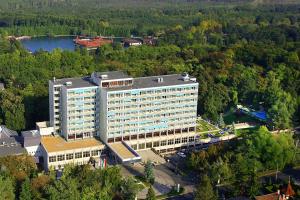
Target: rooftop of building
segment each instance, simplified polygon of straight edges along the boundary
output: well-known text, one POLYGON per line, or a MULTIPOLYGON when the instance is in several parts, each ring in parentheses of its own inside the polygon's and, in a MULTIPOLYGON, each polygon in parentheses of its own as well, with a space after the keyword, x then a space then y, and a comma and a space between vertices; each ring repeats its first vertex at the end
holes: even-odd
POLYGON ((39 132, 40 131, 35 130, 31 130, 29 131, 22 131, 21 134, 22 138, 23 146, 26 147, 36 146, 40 144, 41 140, 41 136, 39 132))
POLYGON ((94 138, 82 139, 83 140, 67 141, 62 138, 63 137, 57 136, 44 136, 46 137, 42 137, 41 142, 44 148, 45 148, 48 153, 65 151, 69 150, 84 149, 84 148, 99 147, 104 148, 104 144, 100 141, 94 138))
POLYGON ((195 79, 192 77, 187 78, 189 79, 183 80, 182 74, 175 74, 171 75, 167 75, 155 76, 144 77, 134 78, 134 80, 133 85, 129 86, 120 87, 106 88, 108 92, 109 91, 115 91, 131 89, 139 89, 155 87, 160 87, 169 86, 182 85, 196 83, 195 79))
POLYGON ((17 139, 13 137, 9 138, 3 139, 0 140, 0 157, 4 156, 13 155, 19 155, 27 152, 26 151, 25 149, 24 149, 19 141, 17 141, 17 139))
MULTIPOLYGON (((185 76, 187 76, 185 80, 183 79, 183 75, 181 74, 164 75, 154 76, 143 77, 133 78, 133 85, 129 86, 115 87, 107 88, 108 91, 114 91, 130 89, 138 89, 156 87, 182 85, 194 83, 197 81, 194 77, 188 76, 188 74, 184 73, 185 76)), ((96 86, 97 85, 92 82, 90 77, 85 77, 81 78, 70 78, 51 80, 55 84, 65 85, 68 88, 81 88, 85 87, 96 86)), ((114 80, 132 78, 132 77, 121 71, 113 71, 109 72, 94 72, 94 74, 102 80, 114 80)))
POLYGON ((110 143, 109 146, 114 152, 120 156, 122 160, 131 159, 135 158, 137 156, 133 154, 124 144, 120 142, 115 142, 117 143, 110 143))
POLYGON ((30 130, 26 131, 22 131, 21 133, 22 137, 40 137, 40 135, 38 131, 36 130, 30 130))
POLYGON ((8 129, 6 126, 2 125, 0 125, 0 140, 5 138, 14 137, 18 136, 18 133, 16 131, 8 129))
POLYGON ((75 78, 71 78, 55 79, 50 81, 55 85, 63 85, 70 89, 75 88, 81 88, 88 87, 97 86, 97 85, 90 81, 90 77, 86 76, 86 77, 75 78), (70 83, 72 84, 67 84, 70 83))
POLYGON ((20 137, 19 137, 17 132, 9 129, 2 125, 1 127, 0 125, 0 156, 17 155, 21 154, 26 152, 24 148, 22 147, 20 137))
POLYGON ((121 71, 111 71, 109 72, 94 72, 98 78, 99 77, 102 80, 107 80, 122 79, 133 78, 131 77, 127 74, 121 71))
POLYGON ((142 41, 142 39, 138 38, 124 38, 124 40, 123 38, 121 42, 130 43, 141 43, 142 41))

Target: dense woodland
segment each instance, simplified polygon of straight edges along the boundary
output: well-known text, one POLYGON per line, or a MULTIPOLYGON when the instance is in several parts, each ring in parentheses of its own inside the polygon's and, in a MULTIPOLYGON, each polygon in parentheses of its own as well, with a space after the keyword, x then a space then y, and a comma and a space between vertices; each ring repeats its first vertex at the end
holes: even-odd
POLYGON ((77 166, 65 166, 63 175, 58 180, 55 171, 46 174, 39 172, 32 157, 28 156, 8 156, 10 157, 0 158, 0 163, 1 167, 0 174, 0 200, 11 200, 16 199, 25 200, 40 199, 59 200, 63 199, 67 200, 110 200, 114 199, 125 200, 134 200, 136 195, 140 188, 140 186, 131 178, 123 179, 120 173, 120 168, 116 167, 111 167, 106 169, 102 169, 91 170, 91 165, 77 166))
MULTIPOLYGON (((288 183, 281 180, 275 180, 275 176, 266 178, 267 174, 271 174, 277 170, 282 171, 284 168, 293 166, 299 162, 300 154, 295 154, 296 150, 294 142, 291 134, 271 134, 266 127, 261 127, 257 129, 242 133, 243 140, 234 140, 229 143, 212 145, 206 150, 202 150, 191 154, 188 160, 189 170, 194 170, 201 175, 200 181, 196 195, 196 200, 208 199, 213 200, 218 199, 218 194, 223 194, 225 197, 242 196, 250 197, 252 199, 259 194, 266 194, 277 191, 283 185, 288 183), (217 194, 216 190, 222 191, 217 194)), ((300 188, 294 185, 293 186, 297 197, 300 197, 300 188)))
MULTIPOLYGON (((257 108, 262 107, 269 115, 268 128, 284 129, 299 125, 300 107, 300 5, 295 1, 286 1, 294 4, 277 5, 269 1, 234 1, 227 3, 223 1, 179 1, 174 0, 158 1, 130 1, 90 0, 83 4, 81 0, 64 0, 60 1, 42 0, 9 0, 0 0, 0 82, 4 82, 6 89, 0 92, 0 123, 17 131, 34 128, 35 121, 48 120, 48 80, 54 78, 86 76, 94 71, 122 70, 135 77, 187 72, 196 77, 199 82, 199 99, 198 113, 206 118, 217 122, 220 115, 235 107, 239 103, 257 108), (39 51, 31 54, 17 41, 6 39, 10 35, 68 35, 72 34, 131 36, 153 35, 158 37, 158 44, 154 46, 131 47, 126 49, 117 44, 103 46, 94 51, 88 52, 81 48, 73 52, 57 50, 50 52, 39 51)), ((281 169, 294 164, 294 156, 295 146, 289 133, 273 136, 264 127, 241 136, 245 139, 236 141, 230 146, 212 146, 208 150, 193 154, 189 158, 189 167, 203 175, 198 193, 207 195, 207 199, 216 199, 215 186, 220 178, 221 184, 228 184, 229 196, 242 195, 251 197, 261 191, 257 174, 269 170, 274 170, 277 166, 281 169)), ((121 199, 131 199, 137 191, 131 179, 122 179, 118 168, 92 171, 87 170, 87 166, 71 168, 65 174, 61 181, 55 181, 55 174, 40 174, 29 157, 0 158, 0 193, 6 195, 4 199, 69 199, 111 199, 114 195, 121 199)))
POLYGON ((70 17, 62 15, 42 14, 5 12, 0 18, 1 31, 0 52, 0 80, 6 84, 7 89, 0 94, 2 123, 13 129, 20 130, 34 127, 34 121, 48 120, 48 80, 54 78, 73 77, 87 75, 94 71, 123 70, 134 76, 142 76, 188 72, 199 80, 199 114, 216 122, 220 113, 225 112, 239 103, 252 106, 258 108, 261 104, 269 115, 269 123, 272 128, 287 128, 299 123, 300 49, 300 5, 246 6, 239 5, 233 6, 228 5, 219 6, 193 7, 189 9, 185 6, 181 12, 175 6, 165 7, 161 10, 149 9, 144 13, 142 7, 139 13, 127 8, 122 10, 124 17, 112 15, 115 8, 107 8, 105 12, 111 12, 106 21, 102 21, 96 16, 81 21, 81 15, 70 17), (133 18, 134 28, 129 24, 122 24, 123 28, 128 29, 128 34, 121 35, 135 34, 139 35, 150 34, 159 36, 158 46, 148 46, 132 47, 125 49, 119 45, 103 46, 94 52, 88 52, 84 50, 78 50, 74 52, 57 50, 51 53, 41 51, 31 54, 24 49, 18 41, 8 41, 5 36, 16 34, 17 29, 23 35, 26 29, 36 32, 42 30, 52 31, 56 34, 75 34, 68 31, 70 26, 90 32, 110 34, 119 34, 113 27, 118 24, 114 20, 129 20, 133 18), (138 20, 146 20, 141 25, 138 20), (145 17, 141 19, 141 12, 145 17))

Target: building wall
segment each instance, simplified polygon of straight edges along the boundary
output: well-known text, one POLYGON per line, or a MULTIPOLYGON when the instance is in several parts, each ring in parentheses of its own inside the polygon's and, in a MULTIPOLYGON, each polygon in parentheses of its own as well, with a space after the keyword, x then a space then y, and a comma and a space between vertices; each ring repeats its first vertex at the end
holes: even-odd
POLYGON ((129 90, 123 91, 109 91, 107 95, 108 96, 107 105, 107 125, 106 134, 109 142, 113 142, 123 140, 129 140, 145 138, 147 134, 157 137, 168 132, 182 132, 195 131, 196 124, 197 110, 198 87, 198 83, 191 83, 191 84, 171 86, 129 90))
POLYGON ((106 90, 102 90, 104 89, 100 90, 100 97, 99 116, 100 116, 99 121, 99 127, 100 125, 99 133, 101 140, 106 143, 107 141, 107 94, 106 90))
POLYGON ((29 155, 36 157, 42 157, 43 155, 42 148, 41 150, 41 145, 37 145, 35 146, 25 147, 26 150, 29 155))
POLYGON ((50 124, 53 128, 54 126, 54 133, 56 134, 60 134, 61 130, 60 125, 61 127, 61 122, 60 124, 61 118, 61 98, 60 100, 61 94, 61 86, 63 85, 54 85, 52 81, 49 81, 49 106, 50 124))
POLYGON ((97 131, 96 124, 96 120, 98 116, 97 107, 97 97, 98 87, 95 87, 68 89, 64 92, 66 94, 63 98, 64 109, 62 110, 63 116, 62 124, 64 137, 68 140, 71 139, 79 139, 91 137, 95 136, 97 131))
POLYGON ((44 159, 45 167, 46 170, 57 169, 60 167, 62 167, 67 164, 81 165, 86 164, 90 161, 91 157, 93 157, 96 161, 100 159, 100 156, 103 149, 103 147, 89 147, 91 148, 86 148, 70 150, 63 151, 57 152, 51 152, 49 153, 45 151, 44 159), (84 152, 89 152, 89 154, 84 157, 84 152), (77 157, 77 154, 81 154, 81 157, 77 157))

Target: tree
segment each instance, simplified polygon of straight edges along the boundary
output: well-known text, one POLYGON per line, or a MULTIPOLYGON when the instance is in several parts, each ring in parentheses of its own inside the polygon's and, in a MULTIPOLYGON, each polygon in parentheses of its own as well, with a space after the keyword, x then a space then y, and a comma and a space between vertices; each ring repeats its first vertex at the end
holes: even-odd
POLYGON ((129 178, 124 180, 123 180, 121 184, 121 194, 123 198, 123 199, 130 200, 135 200, 138 190, 139 186, 138 188, 137 182, 136 184, 133 178, 129 178))
POLYGON ((149 160, 148 160, 145 166, 144 170, 144 174, 145 180, 149 183, 154 184, 155 179, 153 169, 153 165, 151 161, 149 160))
POLYGON ((0 176, 0 195, 1 193, 0 199, 7 200, 14 200, 15 198, 13 182, 10 177, 2 175, 1 173, 0 176))
POLYGON ((232 133, 236 135, 237 133, 236 126, 235 128, 235 124, 236 123, 232 122, 232 128, 231 126, 232 132, 232 133))
POLYGON ((15 94, 12 90, 8 89, 0 93, 0 110, 4 119, 4 121, 7 127, 14 130, 21 130, 25 128, 25 118, 24 113, 25 115, 25 110, 22 97, 18 94, 15 94))
POLYGON ((152 187, 152 186, 151 184, 148 190, 148 192, 146 196, 146 200, 156 200, 156 196, 154 191, 152 187))
POLYGON ((217 199, 215 193, 213 189, 213 187, 209 178, 207 175, 205 175, 201 177, 201 180, 198 186, 195 197, 195 200, 215 200, 217 199))
POLYGON ((219 116, 218 124, 220 128, 225 128, 225 123, 223 118, 223 114, 221 112, 219 116))
POLYGON ((21 186, 21 190, 19 198, 21 200, 30 200, 32 199, 31 186, 29 178, 26 178, 22 184, 21 186))

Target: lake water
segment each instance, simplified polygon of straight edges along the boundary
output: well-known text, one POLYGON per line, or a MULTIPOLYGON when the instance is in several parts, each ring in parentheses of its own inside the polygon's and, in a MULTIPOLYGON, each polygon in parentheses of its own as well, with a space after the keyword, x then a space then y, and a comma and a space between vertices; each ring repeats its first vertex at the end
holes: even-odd
POLYGON ((21 42, 25 48, 29 50, 31 52, 35 52, 41 49, 45 51, 49 51, 50 52, 57 48, 59 48, 63 50, 69 50, 74 51, 75 47, 75 46, 73 42, 74 37, 38 37, 30 39, 22 40, 21 41, 21 42))

